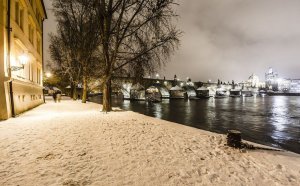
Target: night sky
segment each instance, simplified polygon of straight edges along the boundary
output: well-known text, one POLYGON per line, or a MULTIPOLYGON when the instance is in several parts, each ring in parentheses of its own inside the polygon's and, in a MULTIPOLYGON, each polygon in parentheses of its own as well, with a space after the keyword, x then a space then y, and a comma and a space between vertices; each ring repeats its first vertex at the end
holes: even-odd
MULTIPOLYGON (((180 4, 178 11, 180 17, 177 22, 178 26, 184 33, 179 49, 171 58, 160 74, 169 78, 173 78, 174 74, 183 79, 187 77, 191 77, 193 81, 206 81, 209 79, 216 81, 218 78, 224 81, 230 81, 233 79, 237 81, 242 81, 247 79, 253 73, 257 74, 264 81, 264 74, 271 66, 278 72, 281 77, 292 78, 300 78, 299 70, 300 66, 300 0, 193 0, 179 0, 180 4)), ((49 62, 48 45, 48 32, 55 32, 56 26, 54 17, 51 10, 48 10, 48 18, 45 22, 45 60, 49 62)), ((47 9, 51 9, 51 0, 45 0, 47 9)))

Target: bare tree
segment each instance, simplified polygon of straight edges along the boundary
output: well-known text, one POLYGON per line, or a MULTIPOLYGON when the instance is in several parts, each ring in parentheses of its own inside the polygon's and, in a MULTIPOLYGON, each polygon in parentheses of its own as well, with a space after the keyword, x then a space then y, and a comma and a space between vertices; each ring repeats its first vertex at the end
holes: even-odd
POLYGON ((81 70, 79 65, 78 65, 76 60, 72 58, 72 49, 68 46, 68 42, 64 41, 63 37, 61 34, 53 35, 55 34, 50 34, 50 43, 49 48, 50 52, 50 56, 53 62, 56 62, 52 66, 53 71, 56 71, 58 75, 59 74, 63 76, 63 75, 67 75, 69 77, 69 81, 71 85, 72 93, 71 97, 76 101, 77 97, 76 87, 80 79, 81 70))
POLYGON ((180 31, 175 28, 173 19, 177 16, 174 10, 174 6, 176 6, 175 0, 96 0, 97 4, 96 6, 100 25, 100 35, 101 43, 100 47, 103 58, 103 68, 104 72, 103 77, 103 111, 107 112, 111 110, 111 102, 110 95, 111 89, 111 79, 115 72, 121 69, 125 69, 129 72, 133 73, 133 75, 142 77, 146 73, 156 71, 154 70, 162 65, 179 44, 179 39, 180 31))
MULTIPOLYGON (((96 73, 96 61, 99 61, 99 56, 97 53, 97 48, 99 44, 99 27, 98 20, 96 16, 95 1, 91 0, 53 0, 54 11, 58 24, 58 32, 56 35, 52 35, 50 41, 51 42, 50 49, 52 59, 57 62, 63 71, 69 75, 73 85, 77 86, 80 81, 83 85, 83 91, 82 102, 85 103, 87 98, 87 87, 89 79, 92 76, 96 73)), ((73 97, 76 98, 76 90, 73 97)))

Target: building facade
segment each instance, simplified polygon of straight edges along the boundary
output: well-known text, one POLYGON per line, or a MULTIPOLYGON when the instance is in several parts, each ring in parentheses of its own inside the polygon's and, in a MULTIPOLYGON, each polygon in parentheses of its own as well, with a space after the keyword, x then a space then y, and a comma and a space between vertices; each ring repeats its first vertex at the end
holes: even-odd
POLYGON ((290 88, 290 92, 293 93, 300 93, 300 79, 292 79, 291 81, 290 88))
POLYGON ((278 82, 278 91, 282 92, 293 93, 300 93, 300 79, 282 79, 280 78, 278 82))
POLYGON ((265 81, 266 87, 267 89, 277 91, 278 89, 278 73, 272 70, 274 69, 270 68, 269 68, 268 72, 265 75, 265 81))
POLYGON ((0 121, 19 114, 27 110, 35 107, 43 103, 43 31, 43 22, 47 17, 43 0, 2 0, 0 6, 0 121))
POLYGON ((247 87, 252 87, 257 88, 261 86, 261 84, 258 76, 254 74, 253 74, 248 78, 247 83, 247 87))
POLYGON ((279 92, 288 93, 295 93, 299 94, 300 92, 300 79, 281 78, 279 77, 278 73, 274 72, 271 67, 268 72, 265 75, 266 87, 267 89, 279 92))

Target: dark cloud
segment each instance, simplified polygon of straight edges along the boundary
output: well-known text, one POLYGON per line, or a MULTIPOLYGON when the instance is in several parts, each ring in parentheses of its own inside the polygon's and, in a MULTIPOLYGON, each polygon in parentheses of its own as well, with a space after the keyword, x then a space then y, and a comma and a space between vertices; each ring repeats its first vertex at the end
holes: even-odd
POLYGON ((181 0, 179 10, 181 17, 178 23, 180 27, 184 32, 180 49, 172 58, 170 62, 165 68, 165 73, 169 77, 173 77, 174 73, 183 77, 189 76, 196 80, 219 79, 228 80, 235 79, 241 81, 247 79, 250 74, 257 73, 264 80, 264 73, 268 67, 274 67, 284 77, 300 78, 297 68, 300 68, 300 25, 298 24, 300 20, 300 0, 294 0, 285 1, 281 0, 187 0, 181 0))
MULTIPOLYGON (((300 0, 178 0, 180 4, 178 11, 181 17, 177 24, 184 32, 180 49, 172 57, 164 69, 164 75, 171 79, 176 73, 180 78, 190 77, 194 80, 220 79, 227 81, 234 79, 240 81, 247 79, 253 73, 258 74, 261 79, 264 79, 264 74, 270 66, 275 68, 282 77, 300 78, 300 74, 298 70, 300 67, 300 0)), ((45 59, 49 61, 48 46, 48 40, 47 33, 51 32, 55 32, 55 18, 49 9, 48 11, 49 18, 45 23, 45 59)), ((51 8, 51 0, 46 0, 46 7, 51 8)))

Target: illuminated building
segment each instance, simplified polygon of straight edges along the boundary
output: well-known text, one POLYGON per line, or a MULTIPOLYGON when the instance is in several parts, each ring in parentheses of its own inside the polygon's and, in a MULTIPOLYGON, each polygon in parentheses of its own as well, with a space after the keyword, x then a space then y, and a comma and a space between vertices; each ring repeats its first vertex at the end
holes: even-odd
POLYGON ((248 78, 247 83, 248 87, 255 87, 256 88, 260 86, 260 84, 259 77, 257 75, 253 74, 248 78))
POLYGON ((293 79, 292 81, 291 79, 290 88, 290 92, 293 93, 300 93, 300 79, 293 79))
POLYGON ((43 82, 42 78, 43 68, 43 49, 42 45, 43 41, 43 21, 47 18, 43 0, 3 0, 0 4, 0 120, 6 119, 12 116, 14 116, 43 103, 43 82))
POLYGON ((290 92, 291 84, 291 79, 287 79, 279 78, 277 79, 278 87, 278 91, 285 92, 290 92))
POLYGON ((246 97, 258 94, 258 92, 260 88, 264 88, 266 87, 265 82, 260 82, 258 75, 252 74, 248 79, 247 81, 240 83, 239 84, 240 87, 242 87, 242 95, 246 97))
POLYGON ((285 93, 300 93, 300 79, 294 79, 280 78, 277 73, 273 72, 272 68, 270 68, 268 72, 267 74, 266 72, 266 87, 270 90, 277 91, 285 93))
POLYGON ((268 71, 265 75, 266 88, 270 90, 276 90, 274 91, 278 90, 278 81, 277 83, 278 77, 278 73, 273 71, 272 67, 271 69, 270 67, 268 71))

